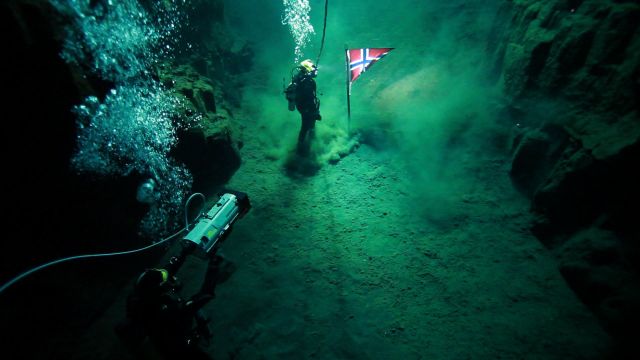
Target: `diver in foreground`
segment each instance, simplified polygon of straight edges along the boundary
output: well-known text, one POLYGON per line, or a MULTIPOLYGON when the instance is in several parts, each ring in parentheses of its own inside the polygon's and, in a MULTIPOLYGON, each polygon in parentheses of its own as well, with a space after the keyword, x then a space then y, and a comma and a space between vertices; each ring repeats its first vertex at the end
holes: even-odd
POLYGON ((211 334, 208 324, 209 320, 201 311, 202 307, 214 298, 216 285, 225 281, 232 274, 232 265, 217 253, 220 245, 229 235, 234 222, 248 212, 250 205, 247 194, 238 192, 229 192, 224 194, 208 213, 200 215, 200 219, 183 239, 181 251, 178 256, 173 256, 166 265, 160 268, 146 269, 137 279, 134 286, 134 291, 127 300, 127 321, 117 328, 118 335, 135 355, 146 358, 144 345, 147 338, 164 359, 211 359, 200 345, 208 345, 211 334), (193 254, 208 259, 207 269, 200 290, 187 300, 180 295, 182 284, 176 276, 188 256, 193 254))
POLYGON ((298 138, 297 148, 298 154, 304 154, 309 151, 314 132, 315 125, 315 121, 322 119, 319 111, 320 103, 316 93, 316 83, 314 79, 317 75, 317 68, 310 59, 301 62, 297 69, 299 72, 293 75, 290 83, 285 90, 285 94, 289 104, 289 110, 293 111, 296 107, 302 118, 302 123, 298 138))
POLYGON ((209 260, 206 273, 200 291, 187 300, 181 297, 180 292, 182 285, 176 275, 189 254, 193 252, 195 245, 185 245, 179 255, 171 258, 168 264, 161 268, 146 269, 138 278, 135 284, 134 291, 127 301, 127 318, 139 331, 138 340, 141 344, 147 336, 159 353, 167 359, 210 359, 200 346, 202 342, 208 342, 211 336, 207 318, 202 313, 201 308, 214 298, 216 285, 223 280, 221 276, 221 265, 224 259, 218 255, 211 256, 209 260))

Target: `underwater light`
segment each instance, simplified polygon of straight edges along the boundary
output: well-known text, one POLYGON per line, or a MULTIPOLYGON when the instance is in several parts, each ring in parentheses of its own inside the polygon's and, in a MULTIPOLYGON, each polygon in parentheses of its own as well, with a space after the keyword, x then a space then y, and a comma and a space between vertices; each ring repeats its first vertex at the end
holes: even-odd
POLYGON ((240 218, 249 211, 250 207, 249 199, 246 193, 238 192, 227 192, 222 195, 215 205, 213 205, 209 212, 200 216, 198 222, 183 239, 183 243, 196 245, 196 249, 200 249, 195 253, 201 256, 205 256, 215 250, 217 245, 224 240, 231 230, 231 226, 240 218))
POLYGON ((154 197, 155 191, 156 182, 153 178, 149 178, 140 184, 137 190, 136 197, 137 201, 143 203, 150 204, 155 201, 155 195, 154 197))

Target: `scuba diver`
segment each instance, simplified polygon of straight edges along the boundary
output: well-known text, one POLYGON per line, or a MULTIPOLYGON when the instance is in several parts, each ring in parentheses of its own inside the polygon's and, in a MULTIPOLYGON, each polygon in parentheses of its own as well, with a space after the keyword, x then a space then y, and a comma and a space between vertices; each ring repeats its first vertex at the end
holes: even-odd
POLYGON ((316 120, 321 120, 321 116, 319 112, 320 102, 316 95, 316 83, 314 79, 317 75, 317 68, 311 60, 308 59, 301 62, 297 68, 299 73, 293 75, 290 83, 285 90, 285 95, 289 103, 289 110, 292 111, 297 108, 298 112, 301 114, 302 120, 301 128, 299 133, 297 147, 298 153, 303 153, 308 151, 310 147, 310 142, 313 136, 316 120))
POLYGON ((183 264, 188 255, 194 251, 195 245, 184 244, 179 255, 171 258, 168 264, 161 268, 146 269, 138 278, 134 287, 134 291, 127 300, 127 323, 118 329, 119 335, 134 353, 139 351, 144 340, 148 337, 159 353, 167 359, 211 359, 200 346, 203 342, 206 346, 212 335, 208 326, 209 319, 202 313, 201 308, 215 297, 215 288, 217 284, 225 280, 221 269, 224 258, 214 252, 209 257, 207 269, 203 283, 199 292, 186 301, 179 294, 182 285, 175 275, 183 264))

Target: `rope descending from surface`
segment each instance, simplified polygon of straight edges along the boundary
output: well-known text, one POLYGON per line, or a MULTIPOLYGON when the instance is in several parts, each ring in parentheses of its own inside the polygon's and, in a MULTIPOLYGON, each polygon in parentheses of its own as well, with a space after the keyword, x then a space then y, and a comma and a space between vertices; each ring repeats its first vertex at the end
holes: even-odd
POLYGON ((324 22, 323 27, 323 33, 322 37, 321 46, 316 62, 316 66, 318 66, 322 52, 324 47, 326 31, 327 16, 328 10, 328 4, 329 0, 325 0, 324 22))

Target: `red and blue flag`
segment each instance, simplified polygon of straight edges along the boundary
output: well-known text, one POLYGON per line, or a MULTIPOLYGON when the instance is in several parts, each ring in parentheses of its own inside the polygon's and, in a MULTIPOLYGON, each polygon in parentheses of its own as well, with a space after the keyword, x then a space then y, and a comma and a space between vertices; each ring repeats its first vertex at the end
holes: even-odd
POLYGON ((360 49, 349 49, 346 51, 347 55, 347 59, 349 66, 349 81, 353 82, 374 63, 379 60, 394 48, 362 48, 360 49))

